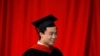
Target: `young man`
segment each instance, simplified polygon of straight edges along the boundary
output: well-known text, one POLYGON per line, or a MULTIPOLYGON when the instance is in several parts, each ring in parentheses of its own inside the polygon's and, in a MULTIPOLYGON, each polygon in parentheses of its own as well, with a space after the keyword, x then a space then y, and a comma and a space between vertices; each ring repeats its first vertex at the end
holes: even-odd
POLYGON ((61 50, 59 50, 55 47, 53 45, 57 37, 57 29, 54 23, 57 19, 55 19, 57 18, 52 15, 49 15, 37 21, 33 22, 33 24, 37 29, 35 30, 38 30, 39 38, 38 42, 37 43, 34 47, 27 50, 23 55, 24 56, 63 56, 61 52, 59 51, 61 50))

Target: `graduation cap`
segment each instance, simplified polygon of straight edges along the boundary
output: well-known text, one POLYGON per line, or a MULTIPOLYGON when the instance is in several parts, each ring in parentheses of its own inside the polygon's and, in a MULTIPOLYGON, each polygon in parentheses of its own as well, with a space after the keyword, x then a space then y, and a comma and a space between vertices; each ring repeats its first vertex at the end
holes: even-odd
POLYGON ((48 16, 41 18, 41 19, 31 23, 33 24, 33 25, 38 28, 41 26, 45 26, 51 24, 55 24, 53 23, 57 20, 56 17, 55 17, 52 15, 48 15, 48 16))

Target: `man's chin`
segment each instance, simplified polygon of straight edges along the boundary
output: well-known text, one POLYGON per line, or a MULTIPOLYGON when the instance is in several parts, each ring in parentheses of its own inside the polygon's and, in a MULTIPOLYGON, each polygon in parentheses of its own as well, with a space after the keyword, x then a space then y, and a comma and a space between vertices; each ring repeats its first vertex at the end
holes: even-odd
POLYGON ((55 43, 49 43, 49 45, 53 45, 55 43))

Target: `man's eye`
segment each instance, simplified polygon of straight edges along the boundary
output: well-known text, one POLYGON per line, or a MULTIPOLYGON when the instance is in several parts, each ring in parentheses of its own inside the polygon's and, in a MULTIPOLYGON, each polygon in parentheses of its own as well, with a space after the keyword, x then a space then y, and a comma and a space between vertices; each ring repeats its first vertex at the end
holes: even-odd
POLYGON ((53 32, 49 34, 51 35, 55 34, 54 35, 58 34, 53 32))
POLYGON ((50 35, 53 35, 53 33, 50 33, 50 35))

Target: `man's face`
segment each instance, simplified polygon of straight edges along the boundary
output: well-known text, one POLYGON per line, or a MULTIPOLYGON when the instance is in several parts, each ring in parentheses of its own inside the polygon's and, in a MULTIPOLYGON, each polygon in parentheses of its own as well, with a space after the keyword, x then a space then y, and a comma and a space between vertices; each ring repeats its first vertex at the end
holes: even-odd
POLYGON ((47 27, 45 32, 43 33, 45 34, 41 34, 41 38, 45 44, 49 45, 53 45, 54 42, 57 36, 57 31, 56 27, 47 27))

